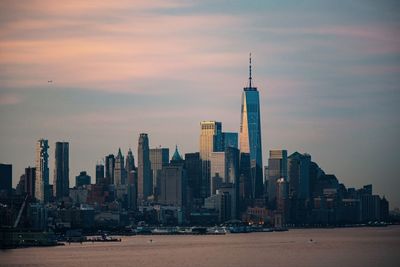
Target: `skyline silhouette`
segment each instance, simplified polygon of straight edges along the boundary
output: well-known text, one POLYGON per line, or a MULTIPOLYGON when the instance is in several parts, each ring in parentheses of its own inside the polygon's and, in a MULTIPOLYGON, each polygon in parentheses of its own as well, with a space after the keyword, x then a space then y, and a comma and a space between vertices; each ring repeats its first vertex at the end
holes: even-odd
POLYGON ((268 151, 275 148, 309 153, 329 173, 333 173, 348 186, 360 187, 365 184, 373 184, 375 192, 388 198, 392 208, 400 206, 400 199, 397 189, 400 185, 396 168, 396 152, 400 150, 399 88, 400 76, 399 60, 400 50, 398 3, 391 1, 376 3, 362 1, 326 3, 311 1, 294 4, 287 3, 241 2, 229 5, 226 1, 193 3, 156 1, 132 3, 128 2, 90 4, 78 2, 58 3, 44 1, 27 4, 5 1, 0 4, 0 123, 0 162, 13 164, 13 187, 26 166, 34 166, 36 139, 49 139, 50 182, 54 165, 55 142, 64 140, 70 142, 70 181, 84 169, 94 178, 96 161, 121 147, 125 155, 129 147, 136 151, 139 132, 149 133, 150 148, 161 146, 173 149, 177 143, 182 154, 199 150, 200 120, 221 120, 225 131, 239 132, 241 91, 247 84, 248 53, 252 51, 254 85, 260 92, 260 98, 263 166, 267 164, 268 151))

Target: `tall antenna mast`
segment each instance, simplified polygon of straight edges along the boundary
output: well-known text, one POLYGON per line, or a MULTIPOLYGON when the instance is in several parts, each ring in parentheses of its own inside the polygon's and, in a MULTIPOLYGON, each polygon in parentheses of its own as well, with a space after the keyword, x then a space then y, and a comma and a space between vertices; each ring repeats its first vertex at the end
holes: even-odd
POLYGON ((249 88, 252 88, 252 73, 251 58, 251 52, 249 55, 249 88))

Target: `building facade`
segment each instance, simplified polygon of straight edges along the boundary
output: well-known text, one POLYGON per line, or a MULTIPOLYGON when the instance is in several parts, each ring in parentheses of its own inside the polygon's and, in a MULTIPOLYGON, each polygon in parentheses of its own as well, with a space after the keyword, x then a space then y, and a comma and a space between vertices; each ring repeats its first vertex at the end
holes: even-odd
POLYGON ((64 197, 69 197, 69 142, 56 142, 55 147, 55 163, 53 183, 53 191, 55 199, 60 199, 64 197))
POLYGON ((163 148, 159 147, 161 148, 156 148, 150 149, 149 153, 151 170, 152 182, 153 182, 152 189, 154 193, 155 196, 159 195, 159 191, 161 175, 161 171, 163 166, 169 163, 169 148, 163 148))
POLYGON ((146 200, 152 193, 152 187, 153 183, 152 182, 150 161, 149 154, 149 141, 147 133, 141 133, 139 137, 138 148, 138 166, 137 170, 138 180, 138 198, 139 202, 146 200))
POLYGON ((43 203, 45 203, 49 201, 50 194, 49 181, 48 155, 48 140, 41 139, 36 142, 36 161, 35 159, 36 168, 35 195, 36 199, 43 203))
POLYGON ((279 178, 283 178, 287 180, 287 150, 270 150, 268 164, 268 179, 267 183, 268 191, 268 200, 273 206, 276 205, 276 183, 279 178))
POLYGON ((201 191, 200 193, 202 198, 206 198, 210 195, 211 187, 211 170, 210 157, 212 152, 219 152, 223 151, 222 134, 222 126, 221 122, 211 121, 202 121, 200 124, 201 128, 200 141, 200 156, 202 163, 202 174, 201 191))
POLYGON ((240 153, 250 153, 250 165, 251 170, 250 174, 251 190, 251 196, 253 199, 261 197, 263 193, 262 156, 261 131, 259 95, 257 88, 252 86, 251 63, 251 58, 250 56, 249 75, 249 85, 243 89, 242 98, 241 113, 240 136, 240 153))

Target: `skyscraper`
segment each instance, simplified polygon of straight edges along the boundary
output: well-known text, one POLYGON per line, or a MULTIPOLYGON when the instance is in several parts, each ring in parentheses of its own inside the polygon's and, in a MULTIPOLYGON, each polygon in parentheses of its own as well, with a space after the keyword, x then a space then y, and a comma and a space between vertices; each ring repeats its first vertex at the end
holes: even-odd
POLYGON ((211 152, 219 152, 223 151, 222 134, 222 126, 221 122, 211 121, 203 121, 199 124, 201 125, 200 144, 200 157, 202 161, 202 172, 201 193, 201 197, 204 198, 209 197, 211 188, 210 187, 211 178, 210 173, 210 158, 211 152))
POLYGON ((159 191, 161 175, 161 171, 163 166, 169 163, 169 148, 163 148, 159 147, 161 148, 156 148, 150 149, 149 154, 150 159, 151 171, 153 185, 153 189, 152 189, 155 195, 158 195, 159 191))
POLYGON ((224 149, 228 148, 226 147, 231 147, 238 148, 238 133, 234 132, 222 132, 222 141, 224 149))
POLYGON ((128 175, 129 177, 129 173, 134 170, 136 169, 135 164, 134 157, 131 149, 129 147, 128 153, 126 157, 126 159, 125 168, 128 175))
POLYGON ((278 179, 283 178, 287 181, 287 150, 270 150, 268 164, 268 198, 270 202, 274 205, 276 204, 276 184, 278 179))
POLYGON ((10 164, 0 164, 0 195, 10 195, 12 190, 12 165, 10 164))
POLYGON ((96 177, 95 175, 96 180, 96 184, 99 185, 103 183, 104 177, 104 165, 100 163, 99 163, 97 164, 96 165, 96 177))
POLYGON ((187 172, 187 174, 189 190, 188 200, 191 202, 195 200, 197 200, 201 198, 200 191, 201 193, 201 181, 202 177, 201 172, 201 163, 200 154, 201 153, 198 152, 194 153, 186 153, 185 156, 185 168, 187 172))
POLYGON ((307 154, 302 154, 295 152, 288 157, 288 171, 289 191, 290 195, 296 198, 301 199, 308 199, 310 196, 310 182, 309 180, 310 176, 310 172, 311 156, 307 154))
POLYGON ((69 196, 69 142, 56 142, 55 147, 55 163, 53 183, 54 193, 55 198, 58 199, 69 196))
POLYGON ((49 198, 49 179, 48 156, 48 140, 41 139, 36 142, 36 173, 35 196, 39 201, 44 203, 48 202, 49 198))
POLYGON ((121 152, 121 149, 119 148, 117 156, 115 159, 114 176, 114 184, 117 185, 123 185, 125 184, 126 172, 124 165, 124 158, 121 152))
POLYGON ((27 167, 29 168, 25 168, 25 181, 24 190, 30 197, 34 198, 35 196, 35 190, 36 170, 35 168, 27 167))
POLYGON ((139 202, 146 200, 148 196, 152 195, 152 184, 150 164, 149 153, 149 144, 148 135, 145 133, 141 133, 139 138, 138 145, 138 168, 137 172, 138 176, 138 198, 139 202))
POLYGON ((114 174, 115 162, 115 158, 113 154, 111 154, 105 157, 105 177, 107 181, 107 184, 114 184, 114 174))
POLYGON ((81 187, 85 185, 90 185, 91 183, 91 178, 87 173, 86 171, 81 171, 79 175, 75 177, 75 183, 76 187, 81 187))
POLYGON ((176 146, 175 153, 171 159, 170 164, 164 164, 161 171, 160 185, 160 189, 159 202, 163 204, 176 206, 179 207, 185 207, 187 199, 187 178, 186 171, 184 167, 184 161, 180 155, 176 146))
POLYGON ((257 88, 252 86, 252 76, 251 55, 250 53, 249 66, 249 85, 243 89, 242 97, 241 114, 240 137, 240 153, 249 153, 250 157, 251 171, 250 170, 251 194, 252 199, 261 197, 263 192, 262 155, 260 113, 259 94, 257 88))

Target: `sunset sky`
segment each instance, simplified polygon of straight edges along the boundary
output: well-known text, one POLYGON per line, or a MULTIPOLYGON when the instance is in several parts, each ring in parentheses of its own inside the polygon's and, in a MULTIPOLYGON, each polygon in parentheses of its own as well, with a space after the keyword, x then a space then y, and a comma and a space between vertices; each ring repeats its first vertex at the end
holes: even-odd
POLYGON ((375 193, 387 196, 392 208, 400 205, 400 179, 398 170, 400 145, 400 1, 219 1, 29 1, 2 1, 0 6, 0 162, 13 164, 13 186, 17 183, 25 167, 34 165, 36 139, 48 138, 50 147, 50 184, 53 180, 54 149, 56 141, 70 141, 70 186, 74 185, 79 171, 87 170, 94 180, 96 163, 109 153, 117 153, 120 146, 125 156, 131 146, 136 160, 139 132, 149 133, 150 147, 165 146, 173 150, 176 143, 182 153, 199 151, 200 120, 221 120, 224 131, 239 131, 241 91, 247 82, 249 51, 253 56, 253 81, 260 91, 263 152, 263 160, 266 165, 269 149, 307 152, 328 173, 334 173, 348 188, 373 183, 375 193))

